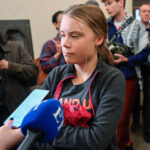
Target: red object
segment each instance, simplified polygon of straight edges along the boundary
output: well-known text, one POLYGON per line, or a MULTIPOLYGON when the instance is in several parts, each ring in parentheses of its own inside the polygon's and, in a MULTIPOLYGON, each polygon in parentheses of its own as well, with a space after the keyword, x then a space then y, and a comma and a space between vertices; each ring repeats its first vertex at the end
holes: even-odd
POLYGON ((64 114, 64 125, 72 125, 76 126, 87 127, 87 128, 89 127, 88 122, 91 118, 91 113, 88 112, 83 106, 79 104, 75 105, 67 104, 63 104, 65 105, 61 105, 63 106, 64 114))
MULTIPOLYGON (((67 104, 62 104, 63 109, 64 113, 64 125, 72 125, 77 126, 84 127, 88 128, 89 127, 88 123, 92 116, 91 113, 90 113, 80 104, 75 105, 67 104)), ((63 82, 69 78, 77 77, 75 76, 70 76, 66 78, 59 83, 56 90, 54 98, 59 99, 59 98, 61 91, 61 90, 63 86, 63 82)), ((97 71, 91 81, 89 88, 89 102, 91 102, 92 106, 93 115, 95 118, 95 113, 91 97, 91 90, 90 90, 92 82, 95 77, 97 73, 97 71)))
POLYGON ((137 87, 137 79, 136 77, 132 77, 134 78, 126 79, 126 91, 125 100, 125 104, 123 112, 119 125, 117 129, 117 140, 119 148, 119 150, 124 150, 127 143, 130 142, 129 128, 130 122, 130 116, 132 112, 132 110, 134 103, 137 87))
POLYGON ((37 58, 34 60, 39 69, 39 72, 37 80, 38 85, 42 85, 43 84, 45 80, 48 75, 49 74, 45 72, 41 69, 40 64, 40 60, 41 59, 37 58))

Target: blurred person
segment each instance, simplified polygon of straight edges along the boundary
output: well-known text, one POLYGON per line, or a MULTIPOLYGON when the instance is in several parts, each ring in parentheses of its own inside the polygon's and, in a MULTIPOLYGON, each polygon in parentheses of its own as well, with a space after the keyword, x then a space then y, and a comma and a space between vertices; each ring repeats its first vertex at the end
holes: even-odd
MULTIPOLYGON (((58 136, 51 142, 43 144, 37 144, 35 150, 58 150, 62 149, 71 150, 79 149, 86 150, 117 150, 116 135, 116 130, 123 110, 125 91, 125 82, 124 75, 117 69, 113 67, 114 61, 112 55, 108 49, 106 42, 107 32, 107 24, 105 16, 99 7, 90 5, 81 4, 72 6, 65 11, 62 19, 60 31, 61 35, 61 41, 62 51, 67 64, 55 67, 49 74, 42 87, 44 89, 50 90, 49 97, 59 99, 64 109, 64 114, 68 113, 64 117, 64 124, 58 136), (68 107, 75 108, 75 112, 79 114, 77 117, 74 112, 69 111, 68 107), (88 118, 84 118, 85 113, 88 114, 88 118)), ((2 146, 4 150, 11 147, 22 140, 23 136, 19 129, 10 129, 11 120, 8 123, 0 128, 0 147, 2 146), (7 139, 1 137, 6 137, 9 135, 7 139)))
POLYGON ((55 67, 59 65, 61 65, 65 64, 64 58, 62 54, 62 51, 60 41, 60 34, 59 34, 61 19, 62 19, 62 15, 63 11, 62 11, 58 10, 60 11, 55 12, 52 17, 52 22, 54 26, 58 32, 57 36, 51 40, 47 41, 43 46, 40 57, 40 65, 41 69, 47 73, 48 73, 55 67))
POLYGON ((0 124, 2 125, 4 120, 8 117, 11 113, 24 99, 29 93, 30 91, 30 86, 34 85, 36 84, 36 80, 38 73, 38 68, 35 63, 34 63, 32 58, 29 54, 18 42, 12 41, 6 41, 3 35, 0 32, 0 124))
POLYGON ((89 0, 84 4, 94 5, 99 7, 99 3, 97 1, 93 0, 89 0))
MULTIPOLYGON (((150 80, 150 62, 146 61, 148 62, 143 63, 141 67, 142 74, 143 80, 143 104, 142 108, 143 112, 142 114, 143 124, 143 130, 144 140, 149 143, 150 143, 150 122, 149 118, 150 114, 150 80)), ((140 108, 141 110, 140 102, 140 98, 141 98, 140 94, 140 90, 138 90, 137 95, 137 99, 136 97, 133 111, 133 119, 131 127, 131 130, 134 132, 138 130, 140 126, 140 108)), ((144 25, 146 30, 147 30, 149 38, 150 38, 150 6, 150 2, 148 5, 148 3, 146 4, 142 4, 139 8, 139 14, 141 18, 141 21, 144 25)), ((150 43, 150 40, 149 41, 150 43)))
POLYGON ((49 40, 42 46, 42 50, 39 58, 35 59, 35 61, 39 69, 39 74, 37 80, 38 85, 40 85, 41 86, 44 82, 49 72, 55 67, 59 65, 61 65, 65 64, 65 62, 64 58, 62 54, 62 51, 60 43, 60 36, 59 32, 61 20, 62 19, 62 15, 63 11, 59 10, 60 11, 55 12, 52 17, 52 22, 54 26, 58 32, 56 37, 51 40, 49 40))
MULTIPOLYGON (((108 27, 109 25, 108 34, 108 40, 113 42, 117 45, 115 49, 118 51, 114 52, 115 61, 114 61, 117 68, 121 70, 124 74, 126 79, 126 86, 125 105, 122 117, 121 118, 117 131, 117 137, 118 145, 120 150, 133 150, 133 147, 130 139, 129 130, 130 117, 132 110, 133 105, 137 90, 137 78, 141 78, 141 73, 139 67, 141 64, 147 60, 149 54, 148 43, 149 45, 148 36, 143 25, 138 21, 133 18, 133 17, 128 15, 125 11, 125 0, 103 0, 101 1, 105 3, 106 10, 108 13, 110 17, 108 21, 108 27), (120 50, 117 50, 119 46, 120 50), (125 28, 122 30, 123 26, 125 28), (117 37, 115 35, 118 33, 117 37)), ((109 49, 111 48, 109 45, 109 49)))
POLYGON ((146 3, 148 4, 142 4, 139 9, 139 14, 141 18, 141 22, 145 25, 146 28, 150 28, 150 21, 149 23, 150 19, 150 3, 146 3))

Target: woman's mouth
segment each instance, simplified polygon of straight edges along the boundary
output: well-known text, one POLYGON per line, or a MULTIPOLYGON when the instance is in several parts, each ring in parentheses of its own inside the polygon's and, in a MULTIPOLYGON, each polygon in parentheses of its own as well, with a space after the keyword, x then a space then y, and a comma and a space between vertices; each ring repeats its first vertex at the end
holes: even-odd
POLYGON ((64 57, 65 56, 69 56, 74 54, 73 53, 67 52, 63 52, 64 57))

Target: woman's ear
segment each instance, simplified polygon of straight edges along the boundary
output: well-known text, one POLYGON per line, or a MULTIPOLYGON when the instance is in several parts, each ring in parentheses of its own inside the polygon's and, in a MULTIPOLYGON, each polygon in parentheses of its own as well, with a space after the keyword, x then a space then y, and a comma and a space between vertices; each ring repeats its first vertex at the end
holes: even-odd
POLYGON ((100 46, 103 42, 104 41, 104 37, 100 36, 99 36, 96 41, 96 46, 100 46))

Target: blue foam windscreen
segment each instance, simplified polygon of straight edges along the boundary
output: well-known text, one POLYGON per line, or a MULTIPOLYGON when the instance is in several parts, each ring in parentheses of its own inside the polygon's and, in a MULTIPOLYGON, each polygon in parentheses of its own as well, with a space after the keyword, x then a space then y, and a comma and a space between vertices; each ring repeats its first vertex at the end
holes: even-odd
POLYGON ((43 101, 39 104, 33 107, 27 114, 24 118, 21 125, 21 131, 26 137, 27 131, 27 129, 36 129, 41 130, 44 132, 44 136, 40 142, 44 142, 42 143, 48 142, 52 140, 57 136, 61 129, 63 124, 63 109, 59 101, 55 99, 48 99, 44 101, 43 101))

